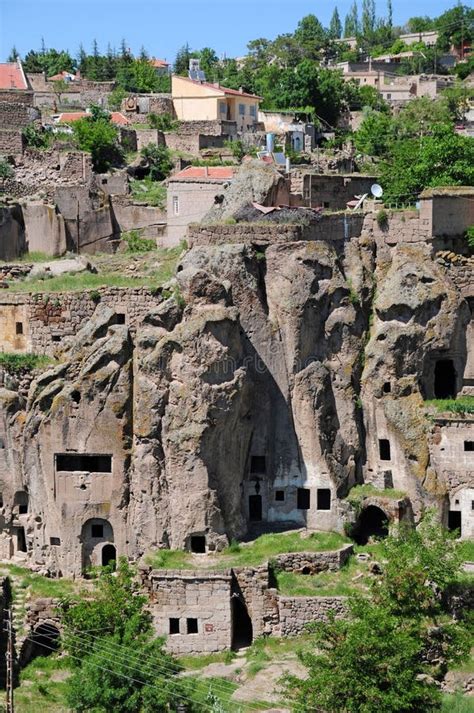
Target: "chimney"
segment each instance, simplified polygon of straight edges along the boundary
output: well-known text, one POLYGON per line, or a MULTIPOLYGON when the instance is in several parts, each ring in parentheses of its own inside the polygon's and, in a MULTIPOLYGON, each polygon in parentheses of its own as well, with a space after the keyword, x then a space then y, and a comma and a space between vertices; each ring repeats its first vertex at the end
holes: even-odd
POLYGON ((243 86, 239 87, 239 91, 242 95, 243 93, 243 87, 241 87, 243 86))
POLYGON ((209 174, 208 167, 207 165, 203 168, 205 168, 205 177, 208 178, 209 174))

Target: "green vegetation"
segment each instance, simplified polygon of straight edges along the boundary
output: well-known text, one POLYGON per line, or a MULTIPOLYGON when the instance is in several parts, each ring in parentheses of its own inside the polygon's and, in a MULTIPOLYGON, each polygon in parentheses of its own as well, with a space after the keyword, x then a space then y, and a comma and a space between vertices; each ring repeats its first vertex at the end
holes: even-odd
POLYGON ((304 575, 291 572, 275 572, 278 591, 284 596, 351 596, 362 590, 367 588, 367 576, 354 580, 360 573, 367 575, 363 568, 359 566, 355 558, 351 558, 349 562, 338 572, 323 572, 316 575, 304 575))
POLYGON ((42 127, 38 127, 37 125, 32 123, 27 125, 22 132, 27 146, 40 149, 48 148, 50 144, 51 135, 45 131, 42 127))
POLYGON ((381 490, 370 484, 356 485, 350 490, 347 496, 347 500, 352 503, 359 502, 366 497, 374 496, 395 499, 405 498, 406 493, 402 491, 393 489, 385 489, 381 490))
POLYGON ((463 695, 459 693, 455 695, 443 695, 441 704, 440 713, 474 713, 474 700, 472 697, 463 695))
POLYGON ((286 676, 286 693, 296 710, 323 710, 327 713, 338 713, 343 710, 354 711, 397 713, 402 710, 425 711, 439 711, 441 694, 434 680, 442 677, 449 666, 457 665, 468 659, 471 642, 468 623, 465 619, 455 620, 447 614, 444 594, 459 581, 461 559, 458 545, 447 531, 440 527, 433 512, 428 513, 416 531, 403 526, 394 534, 379 544, 383 565, 381 575, 374 579, 368 596, 360 593, 348 600, 351 618, 313 625, 315 648, 301 654, 300 658, 307 670, 307 679, 286 676), (424 655, 436 644, 439 655, 439 661, 430 664, 424 655))
POLYGON ((461 558, 466 561, 474 562, 474 542, 469 540, 464 540, 459 543, 459 550, 461 558))
POLYGON ((148 122, 149 126, 163 132, 169 132, 176 131, 179 126, 179 122, 175 119, 168 113, 158 115, 151 112, 148 116, 148 122))
POLYGON ((132 195, 135 201, 141 202, 164 209, 166 206, 166 186, 159 182, 148 177, 142 180, 132 179, 130 183, 132 195))
POLYGON ((455 399, 438 399, 426 400, 425 405, 434 407, 439 412, 448 412, 460 414, 474 414, 474 396, 461 396, 455 399))
POLYGON ((36 713, 41 710, 47 709, 49 713, 63 713, 67 710, 65 697, 66 691, 66 681, 69 674, 69 663, 66 658, 55 655, 41 657, 37 657, 20 672, 20 687, 15 690, 15 708, 22 713, 36 713))
POLYGON ((235 657, 235 653, 231 651, 222 652, 203 654, 192 654, 179 657, 178 661, 183 668, 187 670, 199 670, 211 664, 218 663, 230 663, 235 657))
POLYGON ((470 226, 466 232, 466 237, 468 244, 472 251, 474 251, 474 225, 470 226))
POLYGON ((0 180, 5 180, 14 176, 14 171, 12 167, 8 161, 4 158, 0 156, 0 180))
POLYGON ((335 550, 351 541, 347 538, 335 532, 317 532, 303 538, 299 532, 288 532, 286 533, 275 533, 262 535, 250 543, 243 543, 239 544, 233 541, 230 546, 220 553, 208 555, 198 563, 191 553, 178 550, 159 550, 148 555, 147 562, 156 568, 183 569, 200 567, 212 569, 222 569, 245 566, 256 566, 270 560, 275 556, 282 553, 308 551, 313 552, 335 550))
POLYGON ((153 144, 149 144, 141 150, 141 154, 147 161, 149 169, 149 176, 152 181, 162 181, 170 174, 174 166, 174 164, 170 150, 164 146, 157 146, 153 144))
POLYGON ((123 153, 118 143, 118 129, 110 122, 110 115, 99 107, 92 106, 90 115, 81 119, 74 121, 72 127, 75 141, 79 149, 89 152, 91 155, 93 166, 95 171, 100 173, 108 171, 111 166, 116 165, 120 165, 123 159, 123 153))
POLYGON ((29 353, 25 354, 2 352, 0 352, 0 366, 10 373, 13 374, 20 374, 27 371, 31 371, 35 369, 45 369, 54 363, 53 359, 45 355, 40 355, 29 353))
POLYGON ((79 591, 80 587, 75 581, 65 578, 53 579, 34 573, 30 570, 17 565, 6 563, 2 563, 0 567, 5 573, 14 577, 22 588, 28 588, 33 597, 48 597, 59 598, 74 594, 79 591))
POLYGON ((156 249, 156 241, 142 237, 140 230, 131 230, 122 234, 121 239, 127 243, 127 251, 133 253, 149 252, 156 249))

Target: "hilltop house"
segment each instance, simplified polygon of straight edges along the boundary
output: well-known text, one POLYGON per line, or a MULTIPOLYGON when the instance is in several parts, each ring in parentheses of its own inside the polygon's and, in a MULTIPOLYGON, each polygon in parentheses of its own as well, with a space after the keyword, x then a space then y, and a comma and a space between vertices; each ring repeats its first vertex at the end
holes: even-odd
POLYGON ((258 108, 262 98, 258 96, 246 93, 241 90, 228 89, 219 85, 173 75, 172 80, 172 99, 177 118, 181 121, 231 121, 237 123, 237 131, 250 131, 256 128, 258 121, 258 108))

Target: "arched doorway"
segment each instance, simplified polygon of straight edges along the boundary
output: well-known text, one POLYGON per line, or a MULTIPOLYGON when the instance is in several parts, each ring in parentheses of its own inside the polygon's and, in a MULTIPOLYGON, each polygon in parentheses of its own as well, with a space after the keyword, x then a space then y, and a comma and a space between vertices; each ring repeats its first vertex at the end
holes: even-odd
POLYGON ((113 563, 115 566, 116 560, 116 549, 114 545, 110 544, 106 544, 102 550, 101 558, 102 562, 102 566, 107 566, 113 563))
POLYGON ((37 626, 30 637, 29 645, 29 649, 26 653, 26 659, 25 664, 35 658, 40 656, 44 657, 49 655, 58 650, 60 642, 60 632, 57 626, 49 622, 45 622, 37 626))
POLYGON ((362 510, 355 527, 353 537, 357 544, 362 545, 366 545, 370 537, 383 538, 387 536, 389 531, 388 524, 388 518, 384 511, 380 508, 374 505, 370 505, 362 510))
POLYGON ((83 558, 83 573, 86 574, 91 568, 103 565, 105 557, 108 564, 112 559, 116 560, 116 549, 114 545, 114 535, 112 526, 107 520, 99 518, 92 518, 84 523, 81 534, 81 538, 83 558))
POLYGON ((245 604, 238 595, 234 594, 231 600, 232 634, 232 649, 235 650, 246 647, 251 645, 253 638, 253 630, 252 623, 245 604))

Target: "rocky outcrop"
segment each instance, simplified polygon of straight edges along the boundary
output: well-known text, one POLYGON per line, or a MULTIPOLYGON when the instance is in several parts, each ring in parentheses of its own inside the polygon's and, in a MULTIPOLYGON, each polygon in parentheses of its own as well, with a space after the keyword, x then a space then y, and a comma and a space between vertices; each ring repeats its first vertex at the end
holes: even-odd
POLYGON ((326 530, 342 530, 346 511, 344 497, 356 482, 391 485, 409 494, 417 517, 425 503, 443 504, 447 485, 430 460, 423 398, 433 396, 435 363, 441 358, 453 360, 460 375, 466 359, 466 326, 470 315, 466 301, 425 247, 398 245, 378 256, 373 240, 355 239, 344 242, 304 241, 263 245, 241 244, 196 246, 182 257, 176 276, 132 332, 116 322, 113 310, 102 305, 59 355, 59 364, 32 381, 27 401, 13 390, 1 390, 1 437, 8 447, 1 451, 0 474, 4 504, 3 550, 16 553, 20 547, 19 529, 24 528, 27 552, 23 556, 51 571, 76 573, 117 553, 137 558, 156 547, 221 549, 232 537, 242 537, 261 519, 270 529, 290 523, 326 530), (27 494, 28 512, 15 511, 18 493, 27 494), (389 441, 389 458, 380 441, 389 441))

